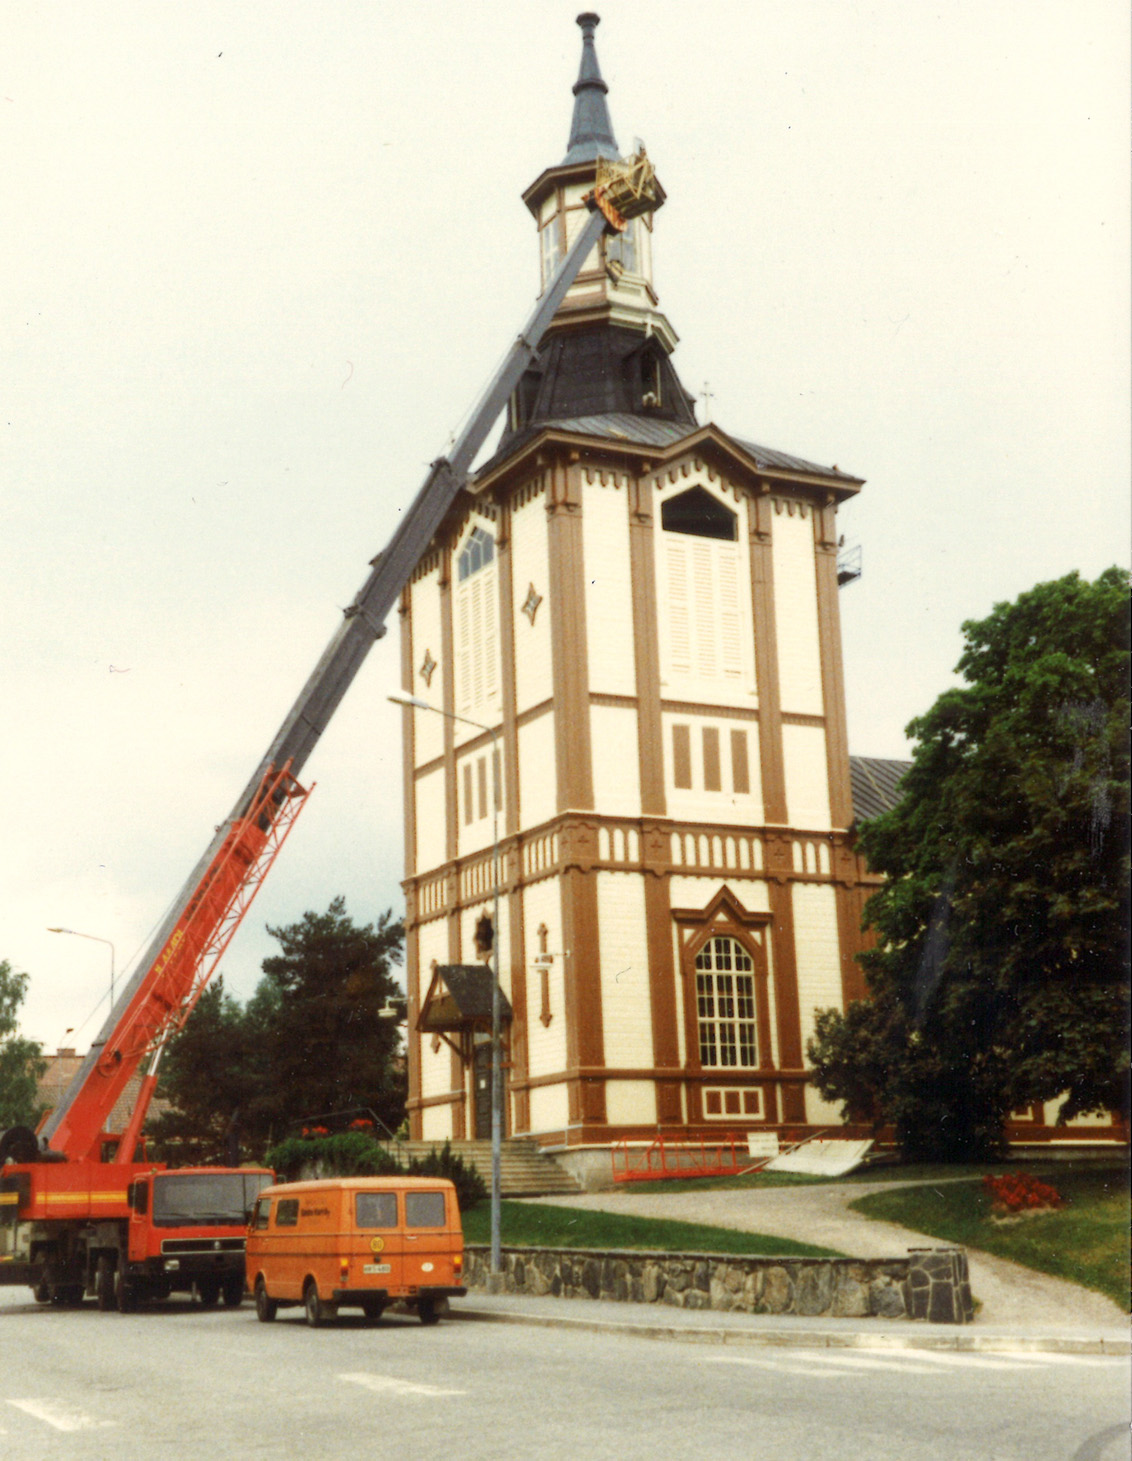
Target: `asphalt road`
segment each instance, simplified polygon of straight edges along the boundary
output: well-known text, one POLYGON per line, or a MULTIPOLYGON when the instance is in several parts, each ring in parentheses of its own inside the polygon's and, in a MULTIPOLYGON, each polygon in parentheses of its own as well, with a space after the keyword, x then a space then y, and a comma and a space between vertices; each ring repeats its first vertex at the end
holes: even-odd
POLYGON ((35 1306, 22 1290, 0 1291, 0 1457, 5 1461, 131 1461, 135 1458, 394 1458, 403 1461, 539 1458, 623 1461, 831 1458, 835 1461, 1125 1461, 1129 1456, 1129 1367, 1127 1359, 1062 1354, 992 1355, 928 1351, 753 1349, 731 1354, 698 1344, 449 1320, 429 1329, 410 1317, 389 1316, 376 1326, 347 1315, 334 1327, 310 1331, 295 1311, 284 1311, 273 1325, 259 1325, 251 1309, 204 1311, 184 1302, 129 1316, 35 1306))

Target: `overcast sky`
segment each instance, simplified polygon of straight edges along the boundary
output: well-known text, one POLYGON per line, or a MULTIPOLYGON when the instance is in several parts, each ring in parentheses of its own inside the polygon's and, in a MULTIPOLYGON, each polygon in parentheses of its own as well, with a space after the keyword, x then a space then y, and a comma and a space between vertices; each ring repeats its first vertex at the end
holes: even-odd
MULTIPOLYGON (((396 520, 522 322, 537 289, 538 251, 521 190, 565 152, 580 45, 574 5, 538 0, 129 3, 40 4, 0 3, 4 182, 0 586, 4 765, 0 954, 33 976, 23 1027, 47 1046, 90 1043, 106 1011, 110 949, 45 931, 59 924, 112 941, 122 976, 234 801, 396 520)), ((964 620, 1074 568, 1091 577, 1128 554, 1128 17, 1122 0, 605 0, 597 44, 621 150, 644 138, 669 196, 655 230, 655 282, 681 342, 674 364, 725 430, 867 478, 842 527, 863 548, 864 578, 842 591, 851 748, 858 754, 906 755, 903 727, 949 684, 964 620)), ((384 698, 400 679, 395 631, 379 645, 306 771, 319 786, 225 963, 227 987, 246 997, 273 942, 263 932, 343 894, 359 922, 401 903, 399 714, 384 698)))

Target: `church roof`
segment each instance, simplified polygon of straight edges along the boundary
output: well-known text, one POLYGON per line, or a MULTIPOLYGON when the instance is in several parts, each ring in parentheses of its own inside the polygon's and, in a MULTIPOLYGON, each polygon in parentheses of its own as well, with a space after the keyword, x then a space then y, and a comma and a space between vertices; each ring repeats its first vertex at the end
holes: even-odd
MULTIPOLYGON (((656 419, 626 412, 611 412, 595 415, 541 419, 506 437, 492 459, 479 470, 481 474, 497 467, 543 431, 553 431, 667 449, 704 428, 689 428, 687 422, 656 419)), ((720 434, 729 440, 760 467, 820 476, 844 483, 858 483, 862 480, 842 471, 837 466, 829 467, 730 435, 717 428, 720 434)))
POLYGON ((590 11, 576 17, 583 34, 583 48, 578 79, 572 90, 575 98, 568 149, 562 165, 593 161, 600 157, 615 158, 619 155, 606 100, 608 88, 601 75, 594 42, 594 32, 600 18, 590 11))
POLYGON ((850 756, 849 760, 852 804, 855 822, 863 822, 890 810, 901 800, 901 783, 912 763, 908 761, 850 756))

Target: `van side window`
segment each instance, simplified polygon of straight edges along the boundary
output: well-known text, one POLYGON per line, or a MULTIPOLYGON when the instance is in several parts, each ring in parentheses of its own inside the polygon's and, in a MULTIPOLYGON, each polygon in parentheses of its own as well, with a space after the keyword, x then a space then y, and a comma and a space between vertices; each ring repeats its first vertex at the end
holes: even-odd
POLYGON ((410 1228, 439 1227, 445 1226, 445 1194, 441 1192, 407 1192, 405 1196, 406 1226, 410 1228))
POLYGON ((277 1228, 284 1227, 297 1226, 299 1210, 299 1199, 280 1199, 276 1207, 275 1224, 277 1228))
POLYGON ((356 1196, 356 1225, 360 1228, 392 1228, 397 1226, 397 1198, 395 1192, 358 1192, 356 1196))
POLYGON ((255 1230, 263 1230, 268 1227, 270 1211, 270 1199, 262 1198, 256 1202, 254 1224, 255 1230))

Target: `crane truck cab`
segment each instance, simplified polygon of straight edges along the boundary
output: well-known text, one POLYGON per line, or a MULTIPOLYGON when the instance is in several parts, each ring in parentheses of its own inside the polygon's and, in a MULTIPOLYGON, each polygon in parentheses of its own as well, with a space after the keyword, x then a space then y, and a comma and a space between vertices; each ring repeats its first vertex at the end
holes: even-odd
POLYGON ((467 1293, 462 1283, 463 1234, 454 1184, 444 1179, 403 1177, 349 1178, 270 1185, 259 1194, 247 1239, 247 1275, 260 1321, 272 1321, 280 1307, 303 1305, 308 1324, 316 1327, 337 1316, 339 1307, 359 1307, 369 1319, 378 1319, 389 1302, 405 1301, 426 1325, 438 1322, 441 1300, 467 1293))
POLYGON ((202 1304, 239 1305, 245 1290, 244 1253, 247 1221, 260 1190, 275 1180, 270 1169, 167 1168, 160 1164, 73 1162, 8 1163, 0 1169, 0 1283, 30 1285, 38 1302, 72 1304, 93 1295, 101 1309, 133 1310, 142 1302, 194 1290, 202 1304))

